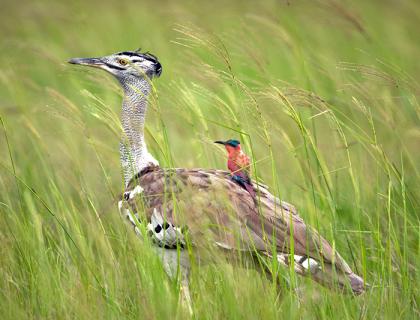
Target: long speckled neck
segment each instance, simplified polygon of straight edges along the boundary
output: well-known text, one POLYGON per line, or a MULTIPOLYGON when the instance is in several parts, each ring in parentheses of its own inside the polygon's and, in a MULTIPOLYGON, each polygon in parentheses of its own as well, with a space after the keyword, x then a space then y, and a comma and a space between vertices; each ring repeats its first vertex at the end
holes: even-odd
POLYGON ((145 118, 147 109, 148 98, 151 88, 150 83, 148 79, 142 79, 134 77, 119 80, 124 90, 124 98, 122 106, 122 113, 121 118, 124 135, 121 140, 120 145, 120 157, 123 170, 125 186, 127 186, 132 177, 146 167, 152 165, 158 165, 157 161, 147 150, 144 135, 145 118))

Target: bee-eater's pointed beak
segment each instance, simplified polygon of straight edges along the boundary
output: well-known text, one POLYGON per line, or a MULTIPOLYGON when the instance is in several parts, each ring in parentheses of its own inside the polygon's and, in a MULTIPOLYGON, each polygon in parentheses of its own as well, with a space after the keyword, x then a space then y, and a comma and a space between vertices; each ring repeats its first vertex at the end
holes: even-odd
POLYGON ((214 143, 225 145, 226 145, 226 142, 222 141, 214 141, 214 143))

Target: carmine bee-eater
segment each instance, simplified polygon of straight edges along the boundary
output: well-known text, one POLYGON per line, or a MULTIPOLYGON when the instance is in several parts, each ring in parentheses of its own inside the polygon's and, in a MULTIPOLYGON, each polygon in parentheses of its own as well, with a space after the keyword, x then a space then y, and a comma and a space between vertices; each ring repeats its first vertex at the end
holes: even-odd
POLYGON ((233 181, 237 183, 242 187, 246 189, 252 197, 255 197, 255 193, 250 177, 250 160, 248 156, 242 151, 240 143, 238 140, 230 139, 226 141, 215 141, 215 143, 222 144, 224 145, 228 153, 228 160, 227 164, 228 168, 231 173, 233 181))

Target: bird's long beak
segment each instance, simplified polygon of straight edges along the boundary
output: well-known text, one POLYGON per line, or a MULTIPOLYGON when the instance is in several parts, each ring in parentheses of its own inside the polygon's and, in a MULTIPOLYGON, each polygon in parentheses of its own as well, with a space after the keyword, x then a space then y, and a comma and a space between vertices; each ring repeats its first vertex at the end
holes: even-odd
POLYGON ((99 58, 73 58, 69 60, 68 63, 72 64, 83 65, 94 67, 100 67, 104 65, 103 61, 99 58))
POLYGON ((222 141, 214 141, 214 143, 225 145, 226 145, 226 142, 222 141))

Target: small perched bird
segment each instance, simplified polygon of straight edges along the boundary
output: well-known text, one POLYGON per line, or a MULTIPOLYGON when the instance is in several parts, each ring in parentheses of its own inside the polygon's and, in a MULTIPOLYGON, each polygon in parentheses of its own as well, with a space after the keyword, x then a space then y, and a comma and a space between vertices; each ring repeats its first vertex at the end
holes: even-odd
POLYGON ((248 156, 242 151, 240 143, 238 140, 230 139, 226 141, 214 141, 216 143, 224 145, 228 153, 228 160, 227 164, 228 168, 231 173, 233 181, 237 183, 242 187, 245 188, 252 197, 255 197, 255 193, 250 177, 250 160, 248 156))

